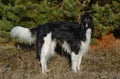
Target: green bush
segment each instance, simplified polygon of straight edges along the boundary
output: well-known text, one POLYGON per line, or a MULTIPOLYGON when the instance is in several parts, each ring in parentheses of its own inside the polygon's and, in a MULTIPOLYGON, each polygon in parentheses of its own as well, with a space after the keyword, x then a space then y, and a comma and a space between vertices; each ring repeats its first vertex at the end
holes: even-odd
POLYGON ((94 16, 94 22, 96 27, 95 28, 95 36, 97 37, 101 37, 111 32, 120 25, 120 11, 119 13, 120 7, 119 9, 120 5, 120 4, 115 1, 114 2, 113 0, 111 5, 107 4, 106 4, 103 6, 97 5, 99 4, 94 4, 92 7, 93 11, 95 12, 93 16, 94 16))
POLYGON ((43 24, 50 21, 58 21, 62 20, 75 22, 79 22, 80 18, 79 16, 80 16, 86 11, 88 11, 92 13, 94 22, 95 22, 95 31, 94 36, 97 37, 101 37, 104 35, 109 33, 113 31, 113 29, 114 29, 120 25, 120 4, 119 0, 111 0, 113 1, 105 0, 96 0, 99 2, 94 2, 90 7, 89 3, 90 5, 90 0, 85 0, 87 2, 82 2, 83 0, 39 0, 41 1, 37 0, 0 0, 0 29, 6 31, 10 31, 14 26, 19 25, 30 28, 35 27, 40 24, 43 24))

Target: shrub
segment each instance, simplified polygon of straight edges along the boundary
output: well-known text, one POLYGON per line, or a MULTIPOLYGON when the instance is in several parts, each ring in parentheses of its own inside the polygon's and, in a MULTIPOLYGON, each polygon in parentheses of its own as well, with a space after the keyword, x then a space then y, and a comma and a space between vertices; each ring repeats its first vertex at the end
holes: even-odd
POLYGON ((97 37, 101 37, 111 32, 120 25, 120 12, 117 10, 120 10, 119 7, 120 7, 119 3, 115 2, 117 1, 112 1, 112 4, 111 5, 107 4, 106 4, 103 6, 97 5, 99 4, 94 4, 92 7, 92 8, 95 13, 94 12, 94 17, 95 27, 96 25, 95 30, 95 36, 97 37))
POLYGON ((6 31, 10 31, 12 27, 13 27, 16 25, 20 25, 25 27, 29 27, 30 28, 35 27, 40 24, 43 24, 49 21, 58 21, 62 20, 75 22, 79 22, 80 18, 81 15, 86 11, 88 11, 92 13, 93 15, 93 19, 95 23, 95 32, 94 36, 97 37, 101 37, 104 35, 109 33, 113 31, 113 29, 114 29, 120 25, 120 8, 119 0, 111 0, 113 1, 105 0, 50 0, 52 1, 44 0, 23 0, 0 0, 0 29, 6 31))

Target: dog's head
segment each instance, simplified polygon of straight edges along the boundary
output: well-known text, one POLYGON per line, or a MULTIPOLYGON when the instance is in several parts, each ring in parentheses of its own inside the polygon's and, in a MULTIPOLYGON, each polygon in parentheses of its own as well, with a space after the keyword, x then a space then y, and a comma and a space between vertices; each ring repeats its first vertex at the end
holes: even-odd
POLYGON ((81 22, 85 22, 83 23, 88 24, 92 22, 92 16, 89 12, 85 12, 81 17, 81 22))
POLYGON ((91 28, 92 32, 93 35, 94 28, 94 24, 92 20, 93 19, 91 14, 89 12, 85 12, 81 17, 81 22, 82 28, 87 29, 87 28, 91 28))

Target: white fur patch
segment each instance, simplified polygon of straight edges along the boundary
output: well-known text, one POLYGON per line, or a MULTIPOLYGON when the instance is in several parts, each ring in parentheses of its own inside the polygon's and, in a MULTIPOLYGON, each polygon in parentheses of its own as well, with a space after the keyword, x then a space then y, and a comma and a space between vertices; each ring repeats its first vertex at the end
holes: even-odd
POLYGON ((90 42, 91 40, 91 32, 92 34, 91 29, 87 29, 86 34, 86 41, 84 42, 83 40, 81 43, 81 47, 80 45, 81 49, 80 51, 84 51, 85 54, 87 51, 88 51, 90 42))
POLYGON ((64 51, 66 51, 70 54, 71 54, 71 50, 69 45, 65 40, 63 44, 62 45, 62 49, 63 47, 64 51))
POLYGON ((88 24, 86 24, 86 27, 88 27, 88 24))
POLYGON ((53 34, 49 33, 48 33, 46 37, 44 37, 44 41, 43 45, 41 49, 41 56, 40 54, 41 58, 41 61, 42 73, 44 73, 50 70, 47 69, 47 62, 49 58, 53 55, 54 55, 55 52, 54 52, 56 44, 56 41, 52 41, 51 35, 53 34))
POLYGON ((77 60, 78 56, 74 53, 76 52, 72 52, 71 54, 72 66, 72 70, 75 74, 77 71, 77 62, 78 64, 77 60))
POLYGON ((32 35, 29 29, 28 28, 20 27, 22 26, 17 26, 13 28, 10 33, 12 34, 10 35, 14 38, 18 38, 20 41, 27 42, 30 44, 34 43, 35 39, 35 37, 32 37, 32 35))

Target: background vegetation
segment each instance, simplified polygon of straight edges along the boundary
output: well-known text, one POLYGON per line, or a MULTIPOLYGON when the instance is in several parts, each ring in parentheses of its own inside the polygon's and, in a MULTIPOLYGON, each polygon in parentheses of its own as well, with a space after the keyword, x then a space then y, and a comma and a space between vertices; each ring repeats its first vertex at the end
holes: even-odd
POLYGON ((114 32, 112 31, 120 26, 120 1, 118 0, 0 0, 0 30, 6 35, 4 36, 9 36, 9 32, 14 26, 19 25, 30 28, 35 27, 39 24, 43 24, 49 21, 55 21, 62 20, 66 21, 79 22, 80 20, 80 16, 86 11, 87 11, 91 12, 94 18, 95 26, 95 31, 94 36, 97 37, 101 37, 111 32, 114 32))

